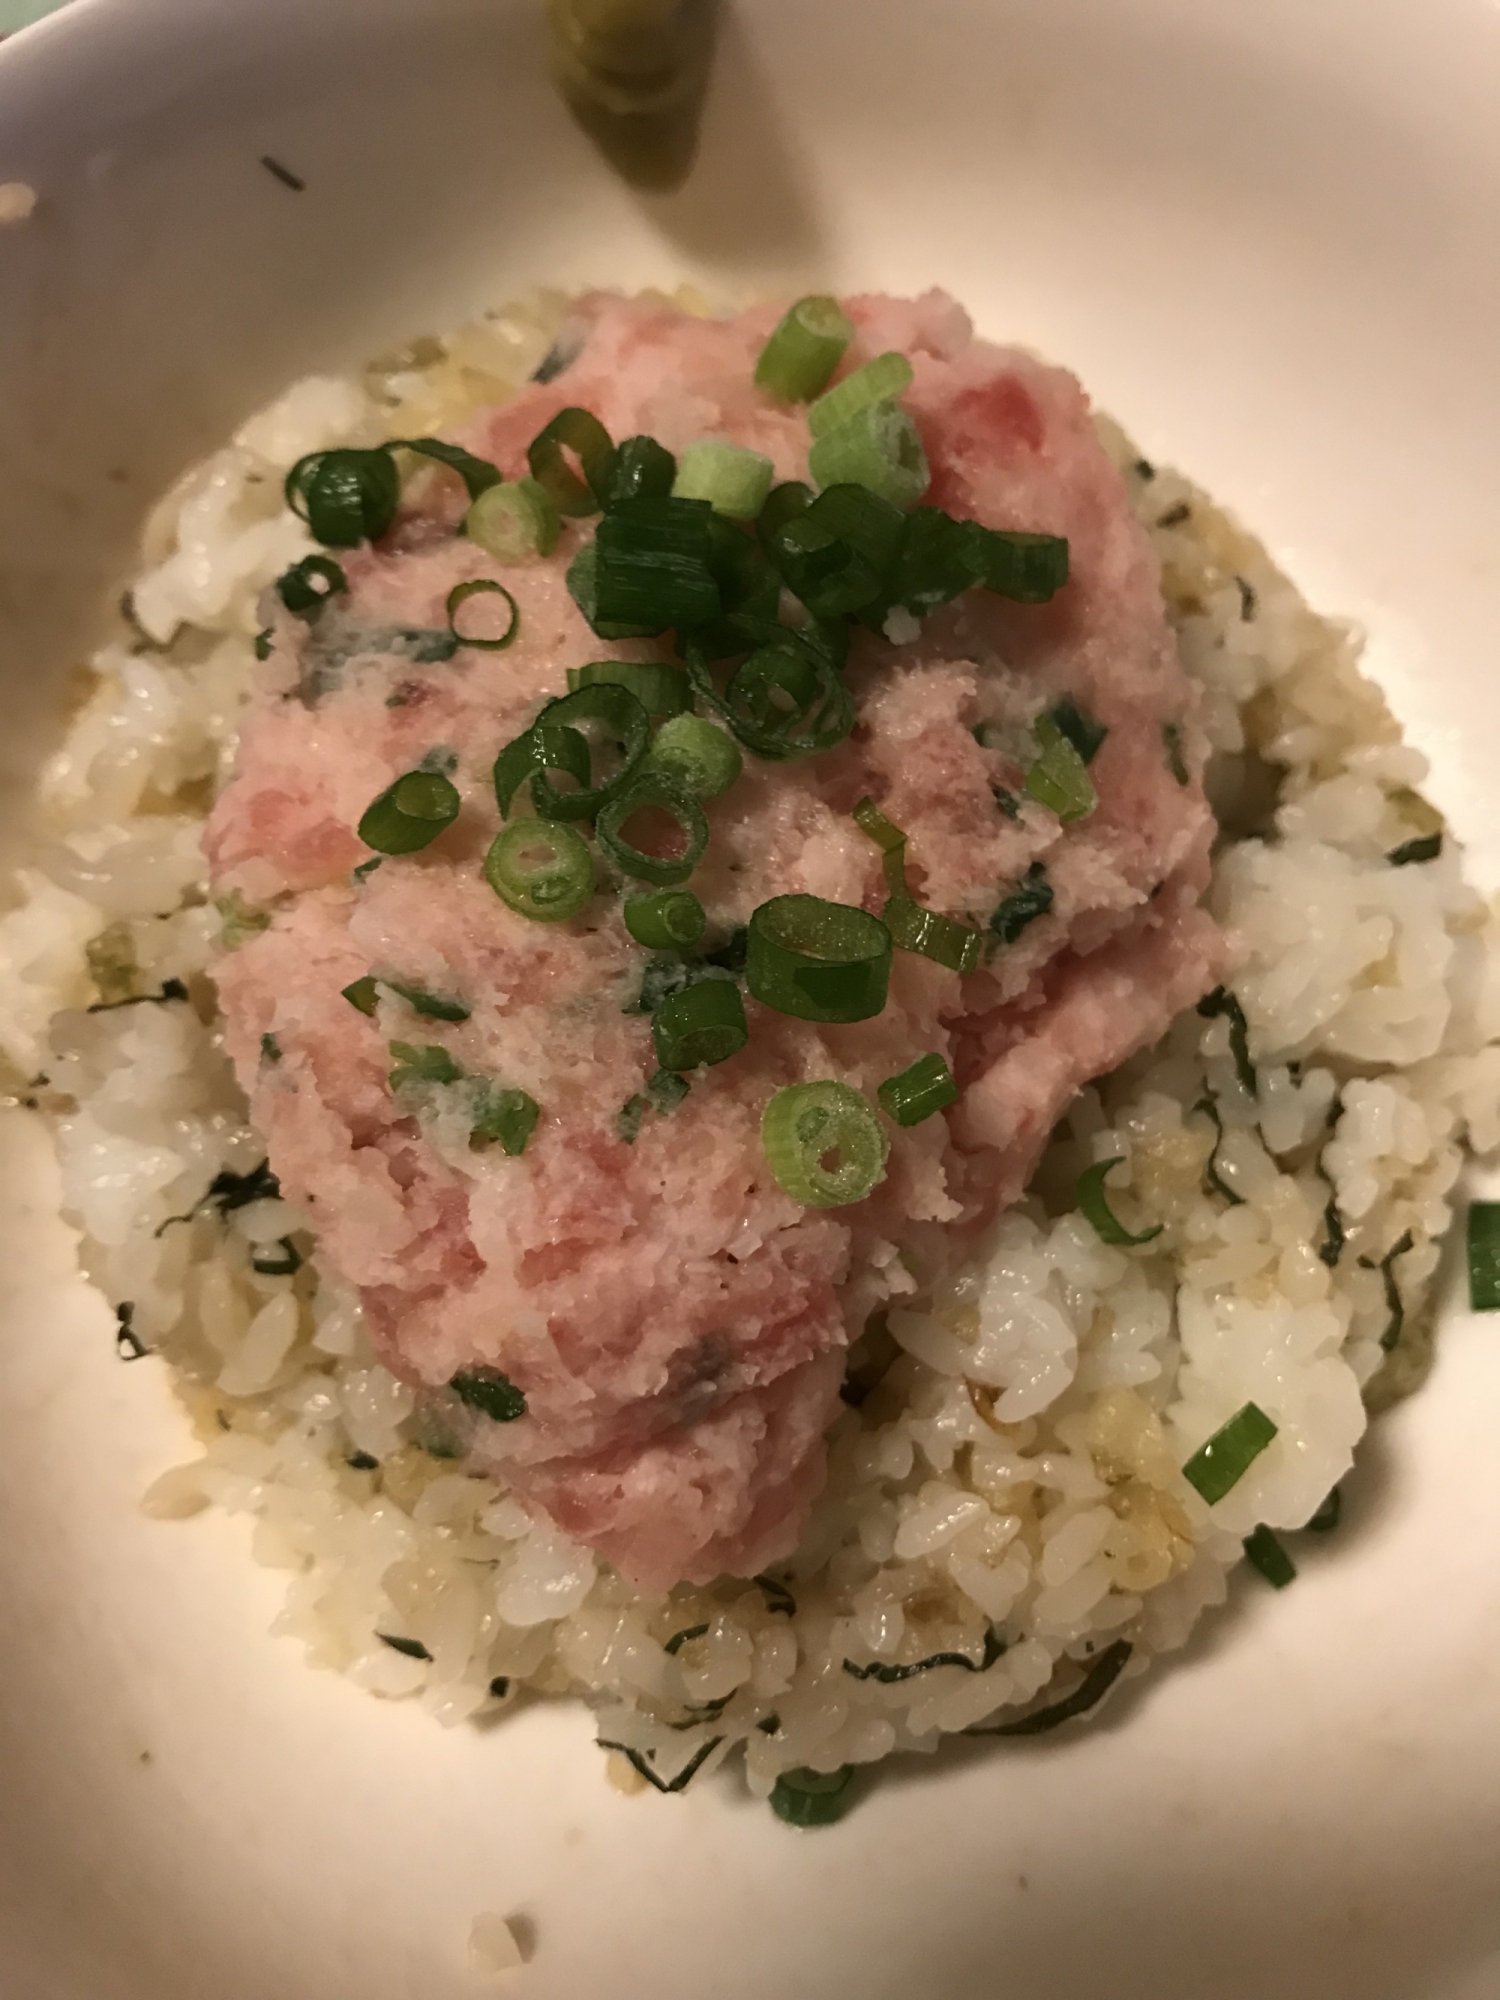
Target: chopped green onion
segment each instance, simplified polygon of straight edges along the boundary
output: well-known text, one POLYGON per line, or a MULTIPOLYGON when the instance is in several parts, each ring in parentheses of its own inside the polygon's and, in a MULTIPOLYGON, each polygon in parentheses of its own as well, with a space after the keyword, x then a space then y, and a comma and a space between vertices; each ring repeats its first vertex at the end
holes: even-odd
POLYGON ((316 451, 299 459, 288 473, 283 486, 287 503, 319 542, 329 547, 352 548, 367 540, 374 542, 388 531, 400 503, 400 475, 389 450, 383 446, 370 449, 342 448, 316 451))
POLYGON ((526 1395, 501 1371, 489 1365, 477 1365, 459 1371, 450 1379, 449 1386, 463 1404, 497 1423, 509 1423, 526 1415, 526 1395))
POLYGON ((624 440, 618 448, 604 503, 607 509, 631 499, 667 497, 671 492, 676 471, 676 462, 672 453, 650 436, 636 435, 624 440))
POLYGON ((426 847, 457 818, 461 803, 459 793, 449 778, 439 772, 416 770, 403 774, 370 804, 359 821, 359 838, 382 855, 412 854, 426 847))
POLYGON ((748 989, 759 1002, 796 1018, 829 1023, 858 1021, 878 1015, 886 1004, 892 951, 891 935, 884 922, 860 908, 802 893, 773 898, 757 907, 749 922, 745 973, 748 989))
POLYGON ((966 974, 977 969, 982 959, 984 944, 982 934, 973 928, 943 914, 926 909, 908 896, 888 898, 881 915, 897 948, 925 958, 955 972, 966 974))
POLYGON ((371 1017, 375 1015, 378 1002, 378 983, 373 975, 365 975, 341 990, 342 996, 361 1013, 371 1017))
POLYGON ((571 406, 558 413, 533 440, 528 450, 529 472, 546 493, 561 515, 584 516, 598 511, 608 494, 615 464, 615 451, 606 429, 590 411, 571 406), (584 475, 580 479, 564 456, 565 448, 576 456, 584 475))
POLYGON ((691 875, 707 846, 709 834, 707 821, 697 800, 662 775, 638 772, 627 789, 608 803, 597 817, 596 832, 599 844, 625 874, 665 887, 681 883, 691 875), (671 857, 644 851, 626 837, 625 828, 636 813, 652 808, 660 809, 676 821, 684 837, 681 852, 671 857))
POLYGON ((1021 531, 986 531, 982 545, 984 561, 983 583, 995 593, 1021 603, 1034 604, 1046 603, 1068 582, 1070 571, 1070 546, 1065 538, 1049 534, 1021 531))
POLYGON ((1049 718, 1066 739, 1071 743, 1086 766, 1092 762, 1109 733, 1109 729, 1077 706, 1071 697, 1065 696, 1048 711, 1049 718))
POLYGON ((1033 728, 1041 753, 1026 773, 1025 788, 1030 796, 1052 811, 1065 823, 1089 816, 1098 804, 1097 796, 1078 751, 1049 714, 1037 716, 1033 728))
POLYGON ((1294 1581, 1297 1574, 1296 1566, 1281 1542, 1269 1526, 1261 1524, 1242 1542, 1245 1556, 1256 1570, 1276 1589, 1282 1589, 1294 1581))
POLYGON ((890 894, 881 916, 897 948, 919 954, 954 971, 966 973, 978 968, 984 943, 980 932, 944 915, 924 909, 910 894, 905 873, 906 836, 866 797, 858 802, 852 815, 859 827, 883 849, 883 870, 890 894))
POLYGON ((560 533, 560 515, 548 492, 535 479, 525 477, 490 486, 470 505, 463 525, 468 538, 498 561, 512 563, 552 553, 560 533))
POLYGON ((362 884, 368 880, 369 876, 383 865, 384 856, 376 855, 355 866, 351 871, 352 879, 362 884))
POLYGON ((388 1647, 405 1657, 430 1662, 434 1656, 421 1641, 409 1637, 378 1632, 374 1635, 388 1647))
POLYGON ((1278 1434, 1278 1426, 1253 1402, 1247 1402, 1189 1458, 1183 1469, 1184 1476, 1210 1506, 1223 1499, 1278 1434))
POLYGON ((498 581, 487 579, 475 579, 457 585, 448 594, 446 606, 449 628, 460 644, 484 650, 503 650, 513 642, 519 632, 520 614, 516 598, 498 581), (458 613, 463 604, 475 596, 497 594, 504 599, 509 608, 509 620, 504 632, 495 637, 459 630, 458 613))
POLYGON ((544 768, 563 771, 574 779, 580 787, 588 787, 591 775, 591 754, 587 740, 575 727, 551 727, 537 722, 501 750, 493 768, 494 789, 502 817, 507 816, 516 790, 544 768))
POLYGON ((815 499, 813 488, 800 481, 788 481, 775 485, 769 494, 756 523, 756 532, 763 546, 769 548, 771 539, 789 522, 805 511, 815 499))
POLYGON ((1161 733, 1169 771, 1180 787, 1190 783, 1190 773, 1185 760, 1182 729, 1177 722, 1167 721, 1162 724, 1161 733))
POLYGON ((509 908, 534 921, 553 922, 569 919, 583 909, 593 894, 593 860, 587 843, 569 824, 523 817, 502 828, 485 855, 484 872, 487 881, 509 908))
POLYGON ((733 673, 722 694, 714 683, 704 651, 690 640, 686 648, 686 665, 697 694, 726 722, 743 745, 769 761, 814 755, 844 740, 854 727, 854 703, 831 658, 806 633, 768 625, 763 628, 775 638, 750 654, 733 673))
POLYGON ((787 402, 807 402, 821 393, 853 338, 854 328, 833 297, 811 294, 790 306, 759 354, 753 376, 757 387, 787 402))
POLYGON ((470 1137, 471 1148, 497 1142, 508 1156, 516 1157, 523 1153, 540 1116, 540 1106, 527 1092, 481 1079, 475 1098, 470 1137))
MULTIPOLYGON (((589 683, 545 705, 532 728, 532 795, 539 817, 560 820, 590 819, 631 785, 650 740, 650 722, 644 707, 627 688, 610 680, 589 683), (577 723, 599 723, 619 748, 620 764, 613 774, 592 783, 592 752, 577 723), (548 773, 555 768, 577 777, 581 743, 583 774, 577 791, 559 792, 548 773)), ((510 745, 501 757, 511 755, 510 745)))
POLYGON ((689 445, 681 454, 672 488, 674 497, 707 501, 717 514, 732 520, 753 521, 764 505, 774 478, 774 465, 768 456, 723 440, 703 440, 689 445))
POLYGON ((384 985, 403 999, 421 1016, 451 1022, 461 1022, 470 1018, 471 1010, 464 1001, 446 999, 413 985, 404 984, 391 979, 383 979, 377 982, 384 985))
POLYGON ((892 402, 875 403, 817 439, 809 451, 809 473, 821 489, 848 482, 864 486, 897 507, 906 507, 919 500, 930 484, 930 470, 918 427, 908 412, 892 402))
POLYGON ((720 796, 740 777, 743 767, 741 754, 733 739, 723 730, 692 713, 684 713, 668 720, 659 730, 640 767, 641 774, 659 773, 702 801, 720 796))
POLYGON ((1163 1225, 1158 1224, 1133 1235, 1121 1224, 1110 1209, 1105 1191, 1105 1180, 1111 1169, 1122 1162, 1122 1155, 1092 1164, 1079 1176, 1076 1191, 1076 1205, 1104 1243, 1117 1247, 1138 1246, 1153 1240, 1162 1233, 1163 1225))
POLYGON ((497 466, 468 452, 462 447, 431 437, 390 440, 383 449, 389 452, 406 450, 436 461, 455 473, 462 479, 471 502, 488 489, 502 482, 502 476, 497 466))
POLYGON ((256 633, 253 643, 254 655, 257 661, 263 662, 269 658, 273 647, 274 635, 272 628, 266 627, 256 633))
POLYGON ((411 1085, 445 1085, 460 1082, 463 1072, 449 1052, 439 1045, 417 1045, 393 1040, 387 1046, 396 1063, 389 1075, 389 1084, 393 1092, 411 1085))
POLYGON ((1241 1005, 1233 992, 1220 986, 1198 1003, 1197 1012, 1203 1019, 1224 1018, 1229 1022, 1229 1044, 1238 1079, 1243 1089, 1252 1097, 1258 1096, 1258 1077, 1250 1057, 1248 1043, 1248 1024, 1241 1005))
POLYGON ((790 1769, 778 1777, 771 1793, 769 1803, 774 1814, 785 1823, 799 1828, 810 1829, 836 1824, 847 1812, 852 1802, 848 1795, 853 1776, 853 1766, 846 1765, 831 1773, 822 1773, 806 1768, 790 1769))
POLYGON ((1476 1201, 1470 1204, 1466 1226, 1470 1303, 1471 1311, 1500 1311, 1500 1203, 1476 1201))
POLYGON ((687 961, 677 955, 653 957, 643 969, 639 992, 636 998, 622 1006, 623 1013, 652 1013, 664 998, 702 980, 709 979, 734 979, 734 969, 719 962, 721 955, 715 954, 687 961))
POLYGON ((1305 1525, 1309 1531, 1320 1533, 1331 1532, 1338 1526, 1342 1511, 1342 1492, 1340 1487, 1334 1486, 1305 1525))
POLYGON ((623 918, 627 931, 634 940, 649 949, 659 951, 687 949, 699 941, 707 925, 702 903, 689 891, 677 889, 626 896, 623 907, 623 918))
POLYGON ((940 1054, 933 1052, 919 1058, 905 1070, 887 1079, 878 1086, 877 1097, 881 1106, 896 1123, 904 1127, 915 1125, 958 1100, 959 1092, 947 1063, 940 1054))
POLYGON ((666 999, 653 1012, 651 1025, 657 1057, 663 1071, 682 1071, 722 1062, 742 1050, 749 1037, 739 986, 730 980, 701 981, 666 999))
POLYGON ((872 359, 812 403, 807 413, 809 428, 814 439, 820 439, 873 406, 888 402, 904 393, 911 385, 914 378, 911 362, 899 352, 889 351, 872 359))
POLYGON ((646 1095, 649 1104, 660 1113, 670 1113, 686 1098, 690 1090, 690 1084, 686 1078, 660 1068, 647 1082, 646 1095))
POLYGON ((880 575, 850 542, 819 522, 811 507, 794 516, 767 541, 768 552, 787 585, 817 617, 837 618, 869 604, 880 590, 880 575))
POLYGON ((884 579, 896 561, 904 536, 906 518, 901 510, 864 485, 846 482, 827 486, 805 510, 806 518, 853 548, 879 577, 884 579))
POLYGON ((685 672, 679 667, 659 662, 609 661, 589 662, 579 667, 566 669, 569 691, 604 683, 622 686, 630 692, 649 716, 672 718, 691 708, 692 690, 685 672))
POLYGON ((600 636, 650 636, 670 628, 691 628, 718 618, 722 609, 721 593, 711 567, 713 510, 706 501, 670 497, 628 500, 611 509, 599 526, 592 547, 592 564, 584 564, 582 553, 568 571, 568 587, 583 614, 600 636))
POLYGON ((815 1208, 841 1206, 864 1200, 883 1179, 889 1145, 874 1108, 860 1092, 843 1083, 827 1080, 783 1087, 768 1102, 762 1118, 762 1146, 777 1184, 795 1199, 815 1208))
POLYGON ((1427 836, 1412 838, 1389 852, 1386 857, 1389 864, 1394 867, 1427 862, 1437 859, 1442 853, 1443 837, 1441 831, 1427 836))
POLYGON ((275 586, 282 603, 290 613, 311 620, 331 596, 348 592, 347 578, 341 567, 329 557, 311 554, 292 566, 278 578, 275 586))
POLYGON ((1094 1659, 1077 1687, 1067 1696, 1013 1722, 967 1730, 965 1735, 1017 1737, 1046 1733, 1094 1708, 1117 1679, 1130 1659, 1133 1647, 1129 1640, 1115 1640, 1094 1659))
POLYGON ((269 1064, 279 1064, 282 1059, 282 1051, 279 1041, 273 1033, 265 1032, 260 1036, 260 1043, 262 1059, 269 1064))

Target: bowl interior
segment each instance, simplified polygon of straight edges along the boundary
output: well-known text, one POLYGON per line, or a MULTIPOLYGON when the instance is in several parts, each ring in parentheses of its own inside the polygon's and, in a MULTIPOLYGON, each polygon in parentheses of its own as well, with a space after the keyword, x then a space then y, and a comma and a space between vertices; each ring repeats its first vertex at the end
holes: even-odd
MULTIPOLYGON (((985 330, 1068 362, 1154 457, 1180 464, 1260 531, 1317 603, 1368 627, 1371 663, 1421 746, 1482 882, 1500 880, 1500 824, 1489 780, 1500 700, 1490 661, 1500 603, 1497 378, 1500 17, 1480 0, 1260 0, 923 0, 758 0, 726 14, 698 172, 676 196, 638 196, 608 175, 547 88, 541 7, 510 0, 79 0, 0 52, 0 177, 37 187, 32 220, 0 230, 0 629, 8 726, 0 740, 0 822, 11 855, 71 675, 127 570, 141 514, 171 477, 297 373, 338 366, 535 285, 697 283, 729 300, 785 287, 955 291, 985 330), (307 182, 295 193, 260 164, 269 154, 307 182)), ((1092 1735, 894 1770, 836 1834, 791 1835, 723 1783, 659 1805, 608 1791, 580 1708, 535 1709, 496 1730, 452 1732, 305 1668, 295 1647, 267 1637, 282 1580, 252 1567, 241 1522, 149 1523, 135 1509, 143 1484, 186 1451, 182 1425, 154 1368, 118 1366, 103 1304, 77 1281, 41 1132, 13 1113, 0 1127, 0 1659, 0 1988, 31 2000, 438 2000, 470 1991, 463 1942, 479 1910, 525 1914, 538 1950, 522 1979, 536 2000, 958 1995, 1476 2000, 1500 1990, 1497 1905, 1500 1596, 1484 1582, 1500 1518, 1496 1344, 1453 1303, 1433 1385, 1371 1436, 1340 1542, 1280 1599, 1245 1582, 1189 1655, 1119 1701, 1092 1735)))

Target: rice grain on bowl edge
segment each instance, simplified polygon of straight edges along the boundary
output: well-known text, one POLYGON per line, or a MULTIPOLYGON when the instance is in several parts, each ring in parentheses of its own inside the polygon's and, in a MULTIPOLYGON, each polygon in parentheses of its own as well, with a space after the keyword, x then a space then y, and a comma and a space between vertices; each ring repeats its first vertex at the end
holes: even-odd
POLYGON ((649 1594, 454 1457, 455 1441, 373 1352, 357 1300, 318 1268, 308 1217, 282 1198, 225 1055, 209 975, 222 941, 264 921, 248 904, 210 900, 200 840, 206 811, 229 777, 266 587, 315 546, 280 498, 284 470, 306 452, 454 429, 515 393, 549 357, 569 302, 548 296, 376 365, 359 381, 303 381, 183 482, 153 516, 125 632, 96 657, 97 683, 41 786, 53 833, 0 926, 0 1036, 19 1094, 39 1096, 53 1123, 85 1270, 118 1309, 121 1353, 161 1355, 193 1420, 202 1451, 149 1489, 147 1512, 179 1518, 213 1503, 252 1515, 256 1559, 291 1573, 278 1630, 376 1694, 414 1698, 446 1724, 497 1711, 531 1693, 584 1695, 620 1783, 676 1790, 742 1751, 748 1785, 796 1824, 826 1824, 846 1804, 845 1770, 962 1730, 1035 1731, 1067 1719, 1186 1638, 1245 1551, 1274 1582, 1289 1568, 1278 1534, 1308 1525, 1349 1468, 1369 1411, 1420 1382, 1430 1347, 1430 1290, 1464 1149, 1500 1145, 1500 1055, 1493 919, 1418 789, 1426 770, 1357 666, 1353 637, 1311 613, 1256 545, 1184 480, 1144 464, 1110 423, 1099 428, 1155 549, 1181 663, 1199 687, 1221 837, 1208 902, 1238 953, 1226 989, 1179 1017, 1160 1044, 1079 1095, 1052 1136, 1024 1198, 992 1224, 969 1269, 876 1315, 854 1341, 824 1487, 794 1554, 766 1574, 649 1594))

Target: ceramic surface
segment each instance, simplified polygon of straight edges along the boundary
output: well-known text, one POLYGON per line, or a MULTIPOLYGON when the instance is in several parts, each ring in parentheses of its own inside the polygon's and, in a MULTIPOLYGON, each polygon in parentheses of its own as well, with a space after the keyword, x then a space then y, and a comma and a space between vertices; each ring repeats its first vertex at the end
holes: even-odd
MULTIPOLYGON (((164 482, 296 373, 339 364, 536 283, 699 281, 730 298, 777 286, 953 288, 987 330, 1067 359, 1157 458, 1181 463, 1258 528, 1321 605, 1354 615, 1486 883, 1500 880, 1492 769, 1499 734, 1500 464, 1500 10, 1476 0, 743 0, 727 22, 698 175, 678 196, 640 199, 609 178, 548 92, 537 0, 83 0, 0 49, 0 175, 38 188, 35 217, 0 233, 0 790, 9 855, 74 662, 123 574, 142 511, 164 482), (297 195, 257 164, 269 152, 306 179, 297 195)), ((1499 1336, 1450 1304, 1434 1382, 1370 1437, 1340 1532, 1279 1598, 1248 1577, 1190 1654, 1127 1693, 1093 1732, 895 1768, 839 1830, 798 1836, 722 1781, 669 1801, 610 1792, 581 1707, 539 1707, 494 1730, 452 1732, 305 1668, 293 1644, 266 1636, 282 1583, 251 1565, 243 1522, 150 1523, 135 1508, 140 1489, 186 1445, 156 1365, 119 1366, 104 1305, 77 1281, 40 1131, 19 1113, 0 1125, 0 1995, 32 2000, 460 2000, 469 1920, 482 1909, 527 1917, 537 1949, 508 1989, 534 2000, 1339 2000, 1495 2000, 1500 1993, 1499 1336)))

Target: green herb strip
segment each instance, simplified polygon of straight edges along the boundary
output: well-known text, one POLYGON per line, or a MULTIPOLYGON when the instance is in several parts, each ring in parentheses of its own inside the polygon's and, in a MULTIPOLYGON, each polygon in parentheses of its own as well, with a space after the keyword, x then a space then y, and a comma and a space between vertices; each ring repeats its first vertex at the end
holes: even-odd
POLYGON ((1476 1201, 1470 1204, 1466 1227, 1466 1240, 1470 1306, 1476 1312, 1500 1311, 1500 1203, 1476 1201))
POLYGON ((843 1660, 843 1671, 859 1681, 874 1680, 884 1685, 898 1684, 939 1667, 958 1667, 971 1674, 985 1672, 1003 1656, 1007 1649, 1007 1643, 993 1628, 985 1635, 981 1660, 976 1662, 962 1653, 947 1651, 937 1653, 912 1664, 896 1665, 880 1662, 858 1664, 847 1659, 843 1660))
POLYGON ((1409 1228, 1378 1263, 1362 1256, 1358 1261, 1364 1269, 1378 1269, 1381 1273, 1389 1317, 1379 1343, 1383 1352, 1390 1353, 1399 1342, 1404 1326, 1405 1311, 1404 1302, 1392 1268, 1395 1260, 1414 1248, 1413 1232, 1409 1228))
POLYGON ((1386 858, 1391 866, 1396 867, 1433 861, 1441 855, 1443 844, 1443 834, 1439 832, 1428 836, 1412 838, 1389 852, 1386 858))
POLYGON ((989 921, 989 927, 1001 946, 1013 945, 1030 923, 1049 912, 1053 906, 1054 893, 1041 862, 1032 862, 1020 884, 998 906, 989 921))
POLYGON ((1203 1019, 1226 1018, 1229 1024, 1229 1043, 1237 1077, 1243 1089, 1254 1099, 1259 1093, 1258 1078, 1249 1054, 1247 1021, 1240 1002, 1230 990, 1220 986, 1198 1003, 1197 1012, 1203 1019))
POLYGON ((1159 1223, 1136 1233, 1131 1233, 1116 1218, 1109 1206, 1105 1189, 1105 1180, 1112 1168, 1123 1163, 1123 1156, 1116 1156, 1089 1166, 1078 1178, 1075 1203, 1104 1243, 1117 1247, 1134 1247, 1150 1242, 1163 1233, 1163 1225, 1159 1223))
POLYGON ((963 1733, 972 1736, 1021 1737, 1046 1733, 1092 1710, 1103 1698, 1123 1671, 1131 1656, 1132 1642, 1118 1639, 1105 1649, 1093 1662, 1077 1688, 1068 1696, 1014 1722, 967 1730, 963 1733))
POLYGON ((1252 1401, 1245 1404, 1199 1447, 1182 1468, 1184 1476, 1209 1506, 1215 1505, 1229 1493, 1278 1434, 1278 1425, 1252 1401))
POLYGON ((700 1747, 676 1777, 665 1782, 651 1767, 645 1756, 625 1744, 600 1738, 596 1747, 622 1755, 632 1767, 650 1786, 663 1795, 675 1795, 683 1792, 712 1753, 723 1741, 723 1737, 715 1737, 700 1747))

